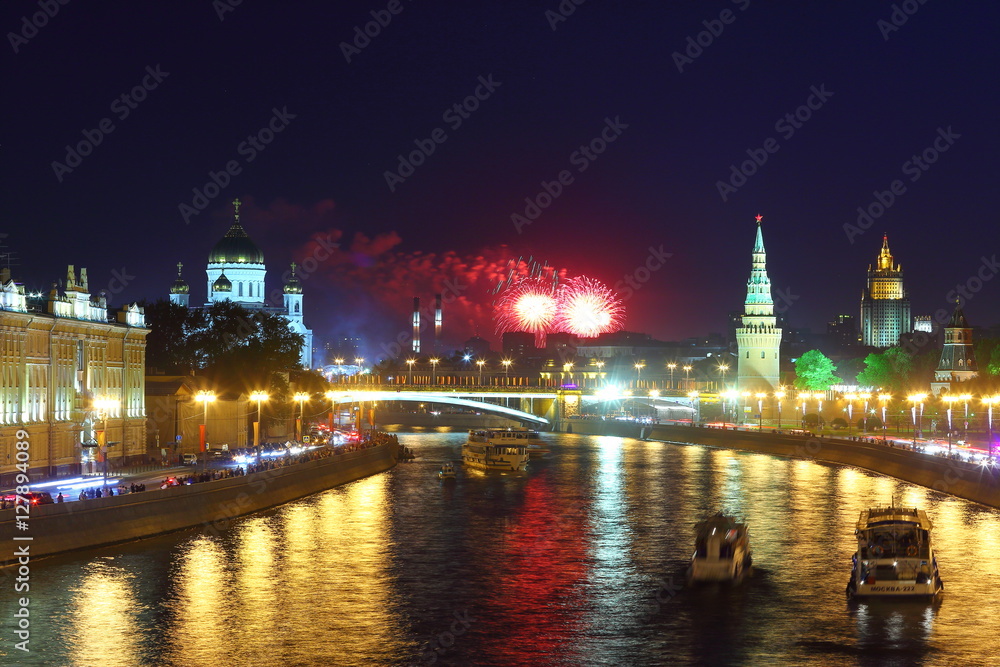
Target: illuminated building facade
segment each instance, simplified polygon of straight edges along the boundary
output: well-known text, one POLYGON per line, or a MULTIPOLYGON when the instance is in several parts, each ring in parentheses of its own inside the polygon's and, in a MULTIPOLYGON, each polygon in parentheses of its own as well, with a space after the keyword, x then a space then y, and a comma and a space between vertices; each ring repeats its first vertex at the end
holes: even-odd
POLYGON ((901 335, 912 332, 910 304, 903 282, 903 272, 900 266, 895 263, 888 247, 887 236, 883 236, 883 244, 875 268, 869 266, 867 284, 862 296, 861 305, 861 344, 868 347, 885 348, 897 345, 901 335))
MULTIPOLYGON (((223 238, 218 242, 210 253, 206 271, 208 301, 206 307, 221 301, 232 301, 249 310, 259 310, 285 318, 290 330, 303 336, 304 341, 300 356, 300 364, 307 368, 312 368, 312 331, 304 326, 303 292, 301 283, 296 275, 296 264, 292 264, 289 272, 285 274, 280 306, 268 305, 265 296, 265 283, 266 269, 263 252, 249 237, 240 222, 239 210, 241 203, 238 199, 233 202, 235 210, 234 222, 223 238)), ((170 290, 170 301, 189 308, 190 287, 181 275, 182 264, 178 263, 178 276, 170 290)), ((272 302, 277 302, 279 294, 271 294, 272 302)))
POLYGON ((941 356, 931 387, 932 394, 951 391, 953 383, 960 383, 971 379, 979 375, 973 347, 973 333, 960 306, 956 301, 956 307, 950 320, 944 330, 945 338, 941 356))
POLYGON ((18 461, 16 443, 26 439, 17 432, 26 432, 29 444, 27 465, 34 475, 62 475, 101 471, 96 448, 99 430, 105 432, 112 463, 141 461, 146 455, 146 419, 144 389, 146 335, 143 310, 136 305, 126 306, 109 322, 106 300, 90 295, 86 269, 81 269, 78 277, 70 265, 62 291, 54 285, 47 298, 29 299, 22 286, 14 282, 6 269, 0 275, 0 487, 10 486, 18 461), (101 413, 96 405, 106 398, 108 407, 101 413))
POLYGON ((766 255, 760 222, 763 217, 758 215, 756 236, 753 254, 751 274, 747 284, 747 292, 741 326, 736 331, 738 354, 738 387, 740 391, 765 392, 774 390, 779 384, 779 354, 782 331, 777 325, 771 293, 771 285, 766 269, 766 255))

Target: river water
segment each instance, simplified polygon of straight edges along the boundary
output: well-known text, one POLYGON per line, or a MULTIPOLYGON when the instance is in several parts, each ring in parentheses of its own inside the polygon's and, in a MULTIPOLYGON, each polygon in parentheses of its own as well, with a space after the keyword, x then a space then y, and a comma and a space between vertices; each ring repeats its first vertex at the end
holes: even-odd
POLYGON ((31 572, 31 654, 13 650, 13 591, 8 577, 0 601, 0 664, 113 666, 346 665, 958 665, 997 664, 1000 639, 990 624, 1000 616, 998 557, 1000 553, 1000 512, 857 469, 698 446, 643 442, 626 438, 549 434, 554 452, 519 474, 486 474, 460 468, 456 482, 440 482, 434 474, 444 461, 459 459, 463 433, 400 433, 400 441, 416 450, 418 458, 391 471, 240 520, 220 537, 187 532, 35 562, 31 572), (848 603, 844 594, 854 543, 853 528, 862 507, 892 500, 926 509, 935 525, 933 536, 947 592, 938 603, 848 603), (755 569, 741 586, 684 587, 683 570, 693 548, 693 524, 719 509, 744 518, 750 525, 755 569))

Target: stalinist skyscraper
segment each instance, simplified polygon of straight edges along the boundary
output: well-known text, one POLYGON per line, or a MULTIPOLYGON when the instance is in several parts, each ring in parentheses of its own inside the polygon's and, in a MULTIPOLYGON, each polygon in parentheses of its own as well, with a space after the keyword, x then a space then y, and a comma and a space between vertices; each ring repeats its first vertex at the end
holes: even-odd
POLYGON ((887 236, 883 235, 883 243, 875 268, 869 265, 867 286, 862 295, 861 306, 861 344, 868 347, 886 348, 898 345, 900 335, 912 331, 910 304, 903 282, 903 272, 900 266, 894 263, 894 259, 888 247, 887 236))
POLYGON ((752 269, 748 282, 742 326, 736 330, 738 349, 738 388, 743 391, 760 392, 773 391, 779 384, 779 352, 782 330, 776 326, 770 281, 766 271, 766 256, 760 224, 763 216, 758 215, 756 237, 753 253, 752 269))

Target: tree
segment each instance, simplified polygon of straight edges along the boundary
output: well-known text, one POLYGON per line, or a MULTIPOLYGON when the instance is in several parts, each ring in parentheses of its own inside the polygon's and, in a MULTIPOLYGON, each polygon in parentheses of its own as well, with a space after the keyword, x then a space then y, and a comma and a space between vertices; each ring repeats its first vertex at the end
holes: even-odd
POLYGON ((203 310, 193 310, 162 300, 144 306, 148 324, 151 329, 147 342, 147 365, 172 372, 184 372, 199 368, 221 390, 241 391, 271 386, 274 373, 298 370, 303 337, 291 331, 284 318, 261 311, 252 311, 230 301, 218 302, 203 310))
POLYGON ((799 389, 815 391, 825 391, 833 384, 839 383, 840 379, 834 375, 838 367, 831 360, 818 350, 809 350, 802 355, 795 361, 795 369, 796 377, 793 385, 799 389))
POLYGON ((907 351, 900 347, 891 347, 882 352, 871 353, 865 359, 865 368, 857 377, 859 384, 895 391, 903 391, 908 388, 914 368, 913 359, 907 351))
POLYGON ((190 340, 190 336, 205 324, 201 311, 194 311, 162 299, 152 303, 139 303, 144 309, 146 325, 151 330, 146 339, 146 366, 170 373, 187 373, 197 366, 197 353, 190 340))

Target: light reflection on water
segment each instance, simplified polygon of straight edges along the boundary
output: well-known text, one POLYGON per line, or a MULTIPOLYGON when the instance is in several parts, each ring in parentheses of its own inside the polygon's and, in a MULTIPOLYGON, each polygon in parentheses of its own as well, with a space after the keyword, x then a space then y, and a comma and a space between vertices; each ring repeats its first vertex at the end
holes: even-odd
MULTIPOLYGON (((921 665, 984 664, 1000 651, 1000 640, 987 628, 1000 611, 992 564, 1000 547, 1000 512, 859 470, 741 452, 608 437, 560 436, 552 454, 522 474, 494 475, 461 470, 457 481, 442 484, 433 475, 444 460, 457 460, 462 434, 426 433, 401 437, 420 457, 391 471, 240 521, 220 536, 179 533, 114 548, 56 558, 32 564, 33 653, 27 661, 2 644, 0 663, 52 665, 363 665, 430 664, 426 642, 432 637, 448 641, 436 664, 514 665, 667 664, 921 665), (928 510, 947 592, 940 603, 847 602, 844 595, 859 510, 892 499, 928 510), (692 548, 694 523, 721 509, 749 522, 756 571, 741 587, 687 588, 648 615, 662 582, 680 581, 692 548), (454 619, 473 618, 466 632, 454 619)), ((10 595, 0 596, 0 631, 12 637, 10 595)))

